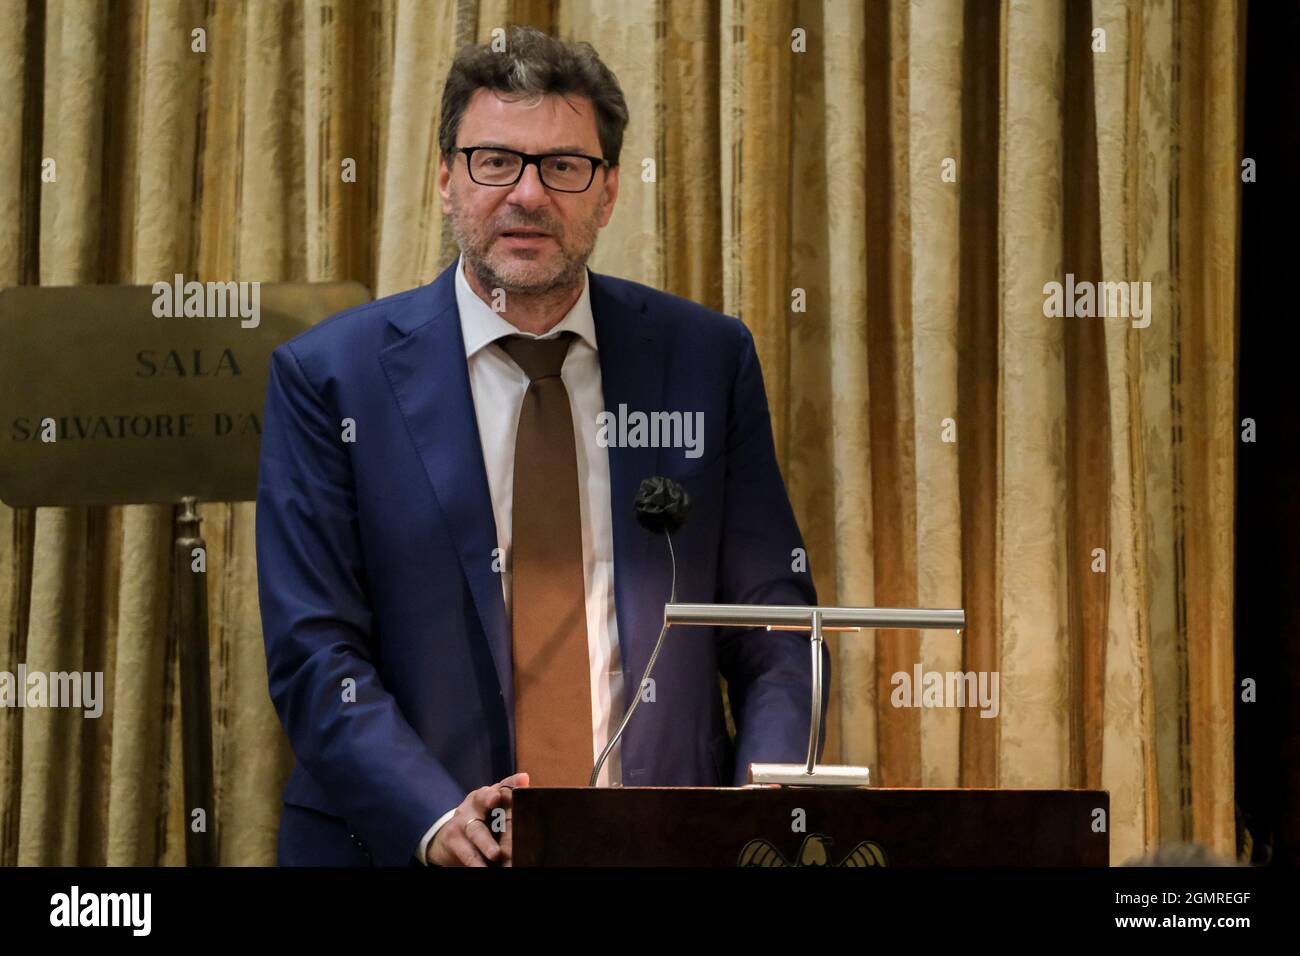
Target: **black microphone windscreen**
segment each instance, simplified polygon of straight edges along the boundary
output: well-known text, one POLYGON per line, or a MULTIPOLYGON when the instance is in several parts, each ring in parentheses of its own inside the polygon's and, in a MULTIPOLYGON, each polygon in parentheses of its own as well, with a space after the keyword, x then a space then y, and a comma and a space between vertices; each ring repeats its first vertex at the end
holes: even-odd
POLYGON ((655 534, 673 533, 684 524, 689 515, 691 504, 690 496, 681 485, 665 477, 658 476, 644 479, 640 485, 635 498, 636 519, 643 527, 655 534))

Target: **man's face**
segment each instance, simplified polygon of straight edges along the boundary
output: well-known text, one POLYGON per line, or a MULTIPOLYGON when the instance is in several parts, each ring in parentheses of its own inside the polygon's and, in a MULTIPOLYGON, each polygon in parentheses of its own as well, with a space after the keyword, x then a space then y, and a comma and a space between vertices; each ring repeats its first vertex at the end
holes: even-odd
MULTIPOLYGON (((451 216, 453 234, 462 251, 469 271, 487 288, 535 295, 579 285, 599 230, 609 222, 618 192, 618 169, 598 169, 590 187, 583 193, 557 192, 542 185, 536 165, 527 165, 515 186, 479 185, 470 179, 464 154, 458 154, 452 167, 441 162, 439 183, 444 214, 451 216), (540 240, 517 240, 502 233, 526 227, 546 233, 540 240)), ((458 128, 457 147, 498 146, 534 154, 570 152, 602 157, 592 103, 586 97, 553 95, 521 99, 481 88, 472 97, 458 128)))

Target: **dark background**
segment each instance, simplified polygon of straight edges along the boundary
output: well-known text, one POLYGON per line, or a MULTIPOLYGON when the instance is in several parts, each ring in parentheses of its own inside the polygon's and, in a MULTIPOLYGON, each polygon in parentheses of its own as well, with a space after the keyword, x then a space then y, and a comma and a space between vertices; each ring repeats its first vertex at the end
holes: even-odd
POLYGON ((1252 2, 1247 7, 1244 155, 1257 160, 1257 183, 1242 185, 1238 419, 1254 418, 1257 428, 1256 443, 1238 443, 1235 642, 1238 680, 1235 728, 1239 841, 1248 829, 1254 842, 1253 862, 1300 863, 1300 428, 1300 370, 1296 366, 1296 325, 1300 318, 1294 291, 1300 279, 1296 230, 1300 217, 1300 108, 1300 58, 1295 47, 1300 37, 1300 2, 1252 2), (1249 676, 1257 682, 1257 703, 1242 703, 1239 682, 1249 676))

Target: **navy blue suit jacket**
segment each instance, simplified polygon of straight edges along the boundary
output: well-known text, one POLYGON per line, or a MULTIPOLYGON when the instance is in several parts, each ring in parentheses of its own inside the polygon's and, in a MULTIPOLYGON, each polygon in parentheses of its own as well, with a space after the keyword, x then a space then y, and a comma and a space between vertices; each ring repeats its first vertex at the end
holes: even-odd
MULTIPOLYGON (((284 792, 280 862, 409 864, 426 829, 470 792, 516 772, 514 742, 510 628, 492 555, 497 539, 455 297, 453 264, 431 284, 339 313, 278 347, 273 353, 264 416, 256 512, 259 591, 271 696, 298 760, 284 792), (354 422, 354 441, 342 441, 345 419, 354 422)), ((703 454, 692 460, 681 448, 609 447, 618 634, 627 691, 620 713, 640 684, 670 593, 670 561, 665 542, 637 524, 632 503, 641 479, 660 474, 682 483, 694 501, 690 521, 675 534, 680 602, 815 604, 810 573, 791 570, 801 538, 775 458, 767 401, 752 337, 742 322, 637 283, 588 273, 605 403, 608 410, 704 412, 703 454)), ((624 786, 743 785, 748 762, 805 760, 810 721, 811 655, 806 634, 674 627, 655 667, 655 701, 640 704, 620 744, 624 786), (717 673, 726 677, 738 737, 727 736, 717 673)))

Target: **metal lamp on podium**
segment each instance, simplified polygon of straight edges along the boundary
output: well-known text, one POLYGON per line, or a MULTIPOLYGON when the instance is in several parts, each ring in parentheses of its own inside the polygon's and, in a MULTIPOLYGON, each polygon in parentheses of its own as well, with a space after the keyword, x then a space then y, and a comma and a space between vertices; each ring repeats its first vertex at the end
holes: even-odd
POLYGON ((758 763, 750 765, 749 779, 752 784, 767 784, 805 786, 866 786, 870 784, 870 773, 867 767, 816 764, 822 719, 822 651, 825 632, 858 631, 865 628, 945 629, 960 630, 965 626, 965 612, 961 609, 859 608, 813 606, 683 604, 670 603, 664 606, 664 629, 675 625, 750 628, 765 627, 769 630, 809 630, 812 662, 811 715, 808 751, 805 763, 758 763))

